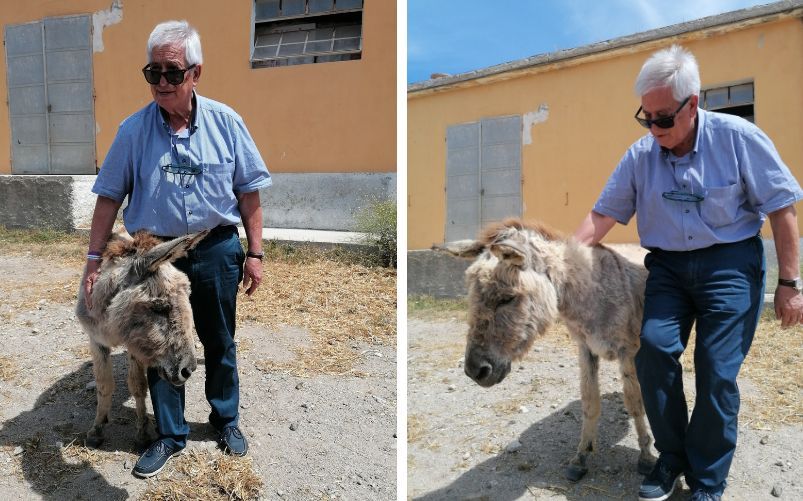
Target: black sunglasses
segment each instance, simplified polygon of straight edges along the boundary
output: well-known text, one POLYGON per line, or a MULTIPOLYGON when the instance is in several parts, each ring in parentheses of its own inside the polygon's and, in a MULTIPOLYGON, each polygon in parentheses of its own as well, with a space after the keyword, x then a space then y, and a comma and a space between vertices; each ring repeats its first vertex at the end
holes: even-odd
POLYGON ((647 129, 651 128, 653 124, 659 128, 664 129, 672 128, 675 124, 674 119, 677 114, 687 103, 692 96, 688 96, 680 105, 675 112, 670 115, 661 117, 654 119, 650 119, 642 118, 638 116, 642 109, 641 105, 634 116, 638 123, 647 129))
POLYGON ((179 85, 184 81, 186 72, 196 67, 196 63, 184 69, 174 69, 163 71, 149 68, 150 63, 142 69, 143 73, 147 82, 152 85, 158 85, 163 75, 168 84, 175 85, 179 85))

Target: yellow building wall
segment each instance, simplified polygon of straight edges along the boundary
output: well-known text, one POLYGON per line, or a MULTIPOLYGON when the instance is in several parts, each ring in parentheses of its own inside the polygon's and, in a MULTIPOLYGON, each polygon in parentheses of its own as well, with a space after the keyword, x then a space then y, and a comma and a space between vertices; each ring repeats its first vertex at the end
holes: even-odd
MULTIPOLYGON (((446 200, 445 188, 446 130, 448 126, 496 116, 520 115, 537 110, 543 103, 549 107, 548 119, 531 127, 532 144, 522 146, 522 199, 524 220, 541 220, 566 233, 572 233, 591 208, 627 147, 646 132, 632 118, 640 103, 632 88, 642 64, 653 51, 676 42, 690 49, 698 59, 703 89, 746 80, 755 82, 755 121, 771 138, 798 181, 803 182, 803 26, 800 19, 787 19, 715 34, 699 32, 612 51, 580 60, 531 70, 527 74, 502 77, 484 84, 464 84, 441 91, 417 91, 408 94, 408 249, 423 249, 444 241, 446 200)), ((627 226, 617 225, 606 238, 606 242, 638 242, 635 218, 627 226)), ((763 232, 770 235, 768 223, 763 232)), ((802 213, 798 219, 803 229, 802 213)))
MULTIPOLYGON (((146 40, 156 23, 171 19, 185 19, 200 32, 205 63, 197 93, 229 105, 242 116, 272 172, 350 173, 355 172, 396 172, 396 2, 389 0, 365 0, 363 15, 363 51, 361 60, 313 64, 285 67, 251 69, 249 62, 252 25, 252 0, 221 2, 217 0, 198 0, 191 2, 131 1, 125 0, 121 23, 103 27, 102 37, 104 50, 93 55, 97 159, 100 166, 122 120, 152 100, 149 87, 139 70, 146 64, 146 40)), ((112 0, 75 0, 55 2, 51 0, 27 0, 23 2, 1 2, 0 21, 3 25, 24 23, 51 17, 93 13, 111 8, 112 0)), ((0 174, 10 174, 10 122, 7 104, 0 107, 0 174)), ((5 51, 0 54, 0 86, 7 98, 5 51)))

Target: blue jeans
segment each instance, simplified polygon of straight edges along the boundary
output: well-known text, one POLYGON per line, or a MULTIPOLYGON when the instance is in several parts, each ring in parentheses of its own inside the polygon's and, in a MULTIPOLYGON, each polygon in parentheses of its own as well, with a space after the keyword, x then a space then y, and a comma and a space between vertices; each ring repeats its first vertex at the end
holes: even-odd
POLYGON ((656 448, 673 469, 685 472, 687 482, 692 489, 700 488, 719 493, 723 491, 736 446, 738 413, 740 402, 736 377, 751 345, 763 303, 765 272, 763 246, 760 238, 755 237, 737 243, 716 245, 709 248, 686 252, 651 251, 644 259, 648 272, 640 349, 635 359, 647 416, 653 432, 656 448), (683 384, 680 357, 686 347, 692 326, 696 321, 696 346, 694 356, 696 380, 696 399, 689 419, 683 384))
MULTIPOLYGON (((209 416, 210 423, 218 430, 230 425, 238 425, 239 385, 234 338, 235 328, 236 301, 239 283, 243 276, 242 267, 245 255, 239 240, 236 227, 232 226, 221 229, 216 229, 189 252, 187 257, 178 260, 173 264, 190 278, 191 294, 190 298, 196 330, 204 349, 204 362, 206 374, 205 393, 212 410, 209 416)), ((161 378, 156 370, 148 368, 148 379, 158 436, 173 448, 184 448, 190 429, 184 417, 185 393, 184 387, 176 387, 161 378)))

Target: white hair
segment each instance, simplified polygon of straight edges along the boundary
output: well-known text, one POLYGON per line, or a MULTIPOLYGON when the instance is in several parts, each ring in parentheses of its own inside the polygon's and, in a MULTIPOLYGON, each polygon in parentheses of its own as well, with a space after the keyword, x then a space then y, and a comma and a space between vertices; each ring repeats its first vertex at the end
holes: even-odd
POLYGON ((672 45, 671 47, 657 51, 650 56, 642 67, 635 83, 635 92, 639 97, 656 88, 668 87, 672 89, 673 98, 679 102, 692 95, 699 95, 700 89, 700 82, 699 69, 695 58, 691 52, 678 45, 672 45))
POLYGON ((185 52, 185 61, 187 65, 202 64, 203 60, 201 47, 200 36, 195 28, 189 25, 187 21, 177 21, 173 20, 160 23, 154 28, 149 37, 147 45, 147 61, 151 63, 152 53, 155 47, 176 46, 183 48, 185 52))

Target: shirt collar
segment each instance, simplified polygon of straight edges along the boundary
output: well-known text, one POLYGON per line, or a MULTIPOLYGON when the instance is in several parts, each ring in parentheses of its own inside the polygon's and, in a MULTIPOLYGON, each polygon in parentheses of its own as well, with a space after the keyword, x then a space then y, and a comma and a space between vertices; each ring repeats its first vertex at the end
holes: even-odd
MULTIPOLYGON (((188 128, 189 135, 193 133, 198 129, 198 97, 194 89, 193 91, 192 98, 192 107, 190 121, 190 125, 188 128)), ((159 116, 163 127, 169 134, 170 130, 170 127, 167 121, 168 112, 156 104, 157 108, 159 112, 159 116)))

